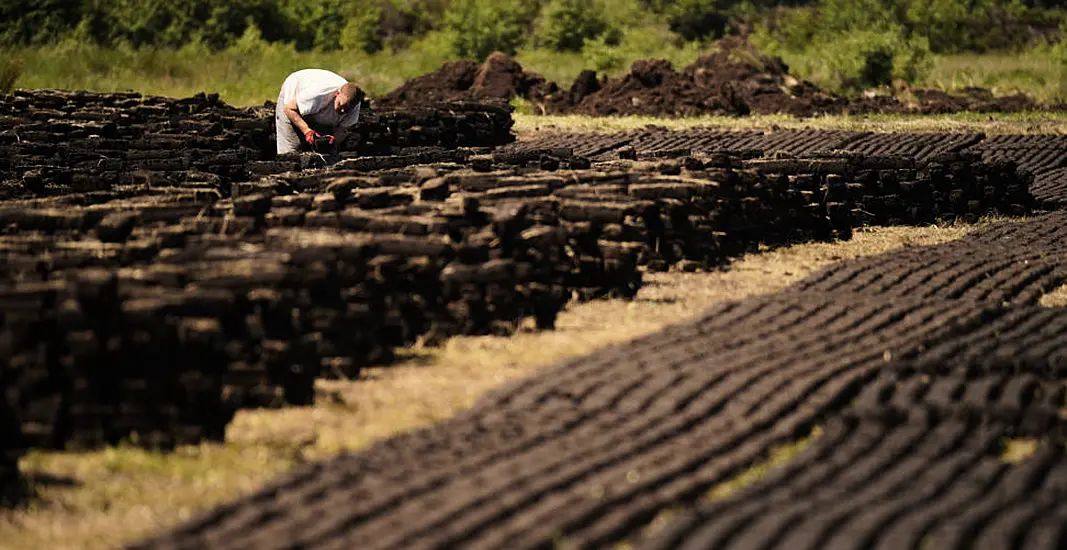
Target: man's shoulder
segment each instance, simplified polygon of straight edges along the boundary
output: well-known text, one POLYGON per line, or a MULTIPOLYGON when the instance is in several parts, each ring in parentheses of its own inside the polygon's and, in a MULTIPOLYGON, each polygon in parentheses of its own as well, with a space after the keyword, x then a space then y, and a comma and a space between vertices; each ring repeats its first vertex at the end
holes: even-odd
POLYGON ((310 69, 302 69, 291 73, 287 79, 294 79, 302 81, 307 81, 328 83, 339 82, 342 84, 348 80, 334 72, 323 69, 308 68, 310 69))

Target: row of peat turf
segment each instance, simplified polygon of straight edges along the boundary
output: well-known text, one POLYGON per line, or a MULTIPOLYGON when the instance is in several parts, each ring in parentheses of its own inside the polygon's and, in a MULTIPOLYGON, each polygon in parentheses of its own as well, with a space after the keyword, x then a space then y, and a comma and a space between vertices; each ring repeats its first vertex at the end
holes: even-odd
MULTIPOLYGON (((568 299, 634 295, 641 284, 639 264, 655 269, 706 269, 760 245, 848 237, 856 223, 928 223, 939 219, 1029 211, 1028 179, 1009 162, 986 164, 951 147, 922 159, 837 154, 793 158, 748 152, 707 154, 659 145, 647 151, 603 138, 580 157, 569 147, 491 149, 511 139, 509 106, 460 104, 365 114, 359 130, 335 158, 309 154, 273 157, 273 109, 235 110, 206 95, 179 101, 128 94, 43 92, 0 97, 0 144, 8 154, 0 163, 6 201, 0 208, 0 333, 6 342, 0 385, 23 439, 5 438, 15 456, 23 447, 91 447, 126 439, 155 448, 221 437, 236 409, 311 402, 316 377, 357 375, 362 365, 388 360, 396 346, 458 334, 511 333, 526 319, 547 329, 568 299)), ((822 137, 798 134, 782 142, 795 144, 822 137)))
POLYGON ((721 153, 731 153, 756 156, 782 154, 798 156, 817 155, 835 151, 866 155, 904 157, 921 161, 931 161, 949 154, 978 154, 987 164, 1011 160, 1021 169, 1035 175, 1032 191, 1039 206, 1046 209, 1058 209, 1067 201, 1067 136, 1050 134, 1010 134, 996 135, 952 133, 884 133, 834 130, 728 130, 712 128, 697 128, 675 131, 659 128, 650 127, 640 130, 600 134, 553 134, 504 146, 502 150, 510 153, 569 146, 575 153, 596 160, 609 160, 627 154, 640 158, 679 154, 707 155, 721 153))
POLYGON ((488 158, 470 157, 476 173, 457 171, 422 184, 432 189, 490 201, 523 200, 538 211, 559 217, 572 224, 584 224, 596 239, 640 247, 641 263, 655 269, 716 267, 732 257, 761 245, 849 237, 854 225, 917 225, 959 219, 973 221, 986 214, 1023 215, 1031 212, 1035 203, 1029 192, 1032 176, 1009 161, 985 163, 974 153, 947 153, 923 160, 894 156, 870 156, 845 152, 796 157, 780 154, 771 156, 731 154, 693 155, 684 150, 642 155, 631 149, 618 152, 624 159, 592 163, 563 147, 498 152, 488 158))
POLYGON ((655 269, 712 267, 759 245, 849 237, 855 222, 925 223, 951 215, 1028 212, 1027 178, 1008 163, 987 165, 960 154, 920 163, 894 157, 841 156, 749 158, 733 155, 592 162, 563 149, 489 155, 425 149, 405 155, 341 161, 330 170, 294 172, 232 185, 226 195, 179 187, 131 197, 100 192, 91 199, 74 195, 8 202, 0 210, 4 333, 9 339, 4 380, 31 446, 96 446, 136 434, 137 442, 162 447, 221 436, 235 409, 310 402, 316 377, 356 374, 362 365, 388 359, 392 349, 422 338, 432 341, 455 334, 511 333, 527 317, 546 329, 567 300, 605 295, 633 296, 640 285, 639 264, 655 269), (438 162, 387 169, 394 158, 438 162))
MULTIPOLYGON (((18 91, 0 97, 0 198, 25 198, 108 190, 122 186, 191 187, 217 190, 234 181, 246 181, 262 175, 324 165, 324 157, 311 153, 276 156, 274 108, 269 102, 264 107, 238 109, 221 102, 216 94, 177 99, 128 93, 69 92, 56 90, 18 91)), ((456 103, 391 109, 379 112, 367 110, 355 132, 341 146, 340 156, 388 154, 400 147, 490 147, 513 141, 511 107, 505 104, 456 103)))
POLYGON ((635 253, 604 255, 595 243, 578 242, 563 227, 529 218, 521 204, 481 208, 474 199, 445 203, 412 203, 403 214, 383 208, 365 210, 356 206, 363 196, 344 181, 333 181, 320 194, 273 197, 263 190, 185 208, 127 200, 55 210, 34 210, 12 205, 0 212, 7 233, 0 238, 3 261, 0 303, 4 393, 12 398, 25 441, 33 447, 92 447, 134 436, 137 443, 157 448, 221 437, 236 408, 310 403, 317 376, 355 376, 362 365, 387 360, 395 347, 454 334, 510 334, 527 318, 540 328, 552 328, 557 313, 574 292, 589 297, 607 294, 634 295, 640 283, 635 253))

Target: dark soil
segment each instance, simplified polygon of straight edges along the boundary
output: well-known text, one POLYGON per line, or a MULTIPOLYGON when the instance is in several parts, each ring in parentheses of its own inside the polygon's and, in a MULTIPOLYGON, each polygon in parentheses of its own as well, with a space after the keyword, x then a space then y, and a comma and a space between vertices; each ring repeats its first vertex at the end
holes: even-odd
POLYGON ((392 92, 374 101, 375 106, 388 107, 423 104, 429 102, 452 101, 478 101, 487 99, 508 100, 517 95, 522 96, 527 94, 531 88, 543 84, 544 79, 536 75, 525 73, 518 63, 503 53, 494 52, 481 64, 465 61, 450 62, 435 71, 411 80, 392 92))
POLYGON ((375 105, 393 105, 401 103, 421 103, 429 101, 447 101, 466 96, 472 85, 479 68, 477 63, 465 61, 448 62, 435 71, 411 80, 389 94, 374 100, 375 105))
POLYGON ((841 108, 847 101, 822 91, 810 83, 799 81, 788 74, 788 68, 779 59, 763 56, 740 39, 728 38, 717 42, 718 50, 701 58, 679 71, 663 60, 639 61, 634 63, 629 74, 617 79, 608 79, 600 84, 599 92, 582 96, 573 95, 568 99, 571 103, 549 101, 551 112, 584 114, 593 116, 612 115, 690 116, 705 114, 736 115, 779 112, 804 116, 841 108))
POLYGON ((433 73, 414 79, 379 100, 383 106, 425 101, 524 98, 533 102, 540 114, 578 114, 592 116, 635 115, 674 117, 705 115, 789 114, 793 115, 899 113, 936 114, 963 112, 1015 112, 1058 108, 1039 104, 1022 94, 996 98, 986 89, 970 88, 957 95, 926 89, 909 90, 896 96, 859 97, 851 99, 829 92, 789 74, 789 69, 780 58, 765 56, 740 37, 728 37, 716 43, 715 51, 680 69, 663 60, 643 60, 634 62, 629 73, 617 78, 600 78, 592 71, 583 71, 572 85, 565 88, 536 74, 524 72, 520 65, 502 53, 494 53, 480 66, 470 62, 449 63, 433 73))

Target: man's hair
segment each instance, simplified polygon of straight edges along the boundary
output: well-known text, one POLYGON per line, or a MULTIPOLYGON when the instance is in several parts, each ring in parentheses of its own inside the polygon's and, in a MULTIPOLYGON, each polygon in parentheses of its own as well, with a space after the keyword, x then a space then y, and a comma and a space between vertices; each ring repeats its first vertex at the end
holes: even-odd
POLYGON ((363 101, 365 94, 361 88, 351 82, 347 82, 339 88, 339 93, 348 100, 344 103, 348 107, 353 107, 363 101))

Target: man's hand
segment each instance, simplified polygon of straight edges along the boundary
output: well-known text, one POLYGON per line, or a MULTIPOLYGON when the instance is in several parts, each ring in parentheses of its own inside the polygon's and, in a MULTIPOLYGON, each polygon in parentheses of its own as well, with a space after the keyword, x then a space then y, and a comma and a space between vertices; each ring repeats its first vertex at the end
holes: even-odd
POLYGON ((309 144, 313 146, 316 138, 321 136, 315 131, 310 129, 304 132, 305 141, 309 144))

